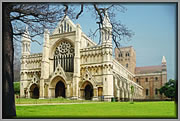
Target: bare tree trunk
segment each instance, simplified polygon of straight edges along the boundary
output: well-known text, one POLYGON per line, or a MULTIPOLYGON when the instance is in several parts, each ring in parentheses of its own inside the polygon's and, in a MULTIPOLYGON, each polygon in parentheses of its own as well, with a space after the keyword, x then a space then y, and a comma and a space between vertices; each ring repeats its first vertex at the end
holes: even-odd
POLYGON ((13 63, 14 50, 13 47, 13 32, 11 23, 10 18, 10 13, 12 6, 9 4, 4 3, 3 6, 3 41, 3 76, 4 78, 2 80, 3 85, 2 88, 2 99, 3 97, 2 111, 3 115, 1 116, 4 118, 12 118, 16 116, 15 102, 14 95, 14 91, 13 80, 14 82, 13 63))

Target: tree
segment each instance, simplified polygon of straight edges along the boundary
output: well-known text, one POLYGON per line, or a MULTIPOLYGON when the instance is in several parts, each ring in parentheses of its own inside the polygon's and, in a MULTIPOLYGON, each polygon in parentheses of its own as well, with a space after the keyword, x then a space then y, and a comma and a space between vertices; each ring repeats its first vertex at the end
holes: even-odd
POLYGON ((131 88, 131 99, 130 103, 134 104, 133 103, 134 93, 134 86, 133 85, 129 88, 131 88))
POLYGON ((21 65, 20 61, 21 51, 20 47, 21 47, 20 43, 16 41, 13 42, 14 46, 13 45, 14 49, 14 63, 13 61, 14 69, 14 80, 15 82, 19 82, 20 80, 20 65, 21 65))
POLYGON ((176 96, 176 81, 171 79, 169 81, 165 83, 166 84, 159 89, 161 95, 164 94, 165 96, 174 100, 176 96))
MULTIPOLYGON (((84 11, 84 4, 80 4, 80 11, 75 13, 75 8, 77 8, 77 3, 74 8, 74 6, 70 4, 62 3, 64 4, 50 4, 46 3, 36 4, 7 3, 3 3, 3 40, 3 77, 4 75, 3 82, 3 92, 2 90, 3 96, 3 118, 11 118, 16 116, 14 96, 14 90, 13 86, 14 78, 14 74, 13 70, 14 68, 13 64, 14 54, 13 41, 20 41, 22 36, 27 37, 25 34, 26 28, 28 25, 28 30, 30 34, 30 40, 42 44, 34 38, 37 36, 41 36, 44 32, 44 28, 45 29, 53 30, 59 21, 64 19, 67 14, 71 19, 76 18, 77 20, 84 11)), ((103 22, 103 18, 106 14, 107 9, 110 16, 112 27, 112 36, 116 46, 119 47, 121 39, 126 37, 131 39, 133 32, 126 27, 114 18, 117 16, 114 12, 117 11, 124 12, 125 8, 119 4, 107 5, 101 5, 95 3, 91 5, 93 9, 90 8, 93 13, 95 15, 96 21, 95 21, 99 26, 93 34, 94 35, 102 29, 103 22)), ((89 7, 86 6, 87 10, 89 7)), ((101 39, 98 40, 101 41, 101 39)))
MULTIPOLYGON (((62 8, 58 7, 55 9, 51 8, 50 9, 48 4, 35 4, 37 5, 31 4, 19 4, 7 3, 3 3, 3 32, 3 77, 4 75, 3 82, 2 91, 3 103, 2 110, 3 114, 3 118, 12 118, 17 115, 16 114, 15 106, 13 82, 14 82, 14 75, 13 68, 14 70, 13 62, 14 56, 13 39, 17 41, 19 41, 21 36, 25 31, 25 24, 29 26, 31 33, 31 37, 42 34, 44 32, 44 28, 48 28, 49 27, 53 24, 55 20, 60 20, 62 13, 62 8), (54 10, 49 10, 52 9, 54 10)), ((37 41, 32 38, 31 41, 37 41)))

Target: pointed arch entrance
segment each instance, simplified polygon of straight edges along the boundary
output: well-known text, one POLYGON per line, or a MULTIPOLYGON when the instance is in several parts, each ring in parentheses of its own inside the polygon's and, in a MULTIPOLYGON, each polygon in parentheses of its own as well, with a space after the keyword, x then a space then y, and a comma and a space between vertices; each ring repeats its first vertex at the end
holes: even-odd
POLYGON ((92 99, 94 95, 93 91, 94 93, 93 86, 89 81, 85 81, 87 82, 84 82, 81 88, 81 93, 84 99, 87 100, 92 100, 92 99))
POLYGON ((93 96, 93 90, 92 86, 88 84, 88 86, 87 84, 84 90, 85 94, 85 99, 87 100, 91 100, 93 96))
MULTIPOLYGON (((66 94, 68 92, 67 87, 67 81, 66 83, 64 76, 63 78, 63 74, 62 76, 57 75, 59 76, 53 76, 50 82, 49 91, 50 92, 48 92, 50 97, 57 98, 58 97, 62 97, 66 98, 67 97, 66 94)), ((61 73, 63 72, 58 72, 61 73)))
POLYGON ((64 97, 65 98, 66 97, 65 92, 65 84, 61 81, 57 82, 57 83, 55 87, 55 95, 56 99, 58 97, 64 97))
POLYGON ((31 98, 35 98, 35 99, 39 98, 39 86, 38 88, 37 84, 32 84, 30 88, 30 96, 31 98))

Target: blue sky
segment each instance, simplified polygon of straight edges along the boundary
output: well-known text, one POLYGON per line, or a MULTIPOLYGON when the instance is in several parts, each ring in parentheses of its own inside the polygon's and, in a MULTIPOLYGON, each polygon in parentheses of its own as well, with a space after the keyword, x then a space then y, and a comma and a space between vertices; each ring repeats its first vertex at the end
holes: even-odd
MULTIPOLYGON (((176 77, 176 70, 175 72, 176 66, 177 66, 175 62, 176 60, 176 50, 177 52, 176 45, 176 10, 176 4, 170 3, 162 4, 148 4, 150 3, 145 4, 145 3, 141 4, 135 3, 131 4, 127 3, 125 3, 122 5, 128 9, 125 13, 117 12, 117 20, 119 20, 135 33, 135 35, 130 39, 132 40, 127 42, 122 41, 122 46, 133 46, 136 52, 136 65, 137 67, 144 66, 159 65, 161 64, 162 56, 165 56, 167 61, 167 73, 168 81, 170 78, 175 79, 176 77)), ((84 33, 88 34, 90 29, 94 29, 97 28, 95 21, 90 13, 85 11, 87 13, 83 13, 78 20, 74 21, 75 24, 78 23, 80 24, 82 29, 84 33)), ((37 53, 42 52, 42 46, 41 46, 36 43, 32 43, 31 50, 32 53, 37 53)), ((99 38, 97 38, 93 41, 97 42, 99 38)))

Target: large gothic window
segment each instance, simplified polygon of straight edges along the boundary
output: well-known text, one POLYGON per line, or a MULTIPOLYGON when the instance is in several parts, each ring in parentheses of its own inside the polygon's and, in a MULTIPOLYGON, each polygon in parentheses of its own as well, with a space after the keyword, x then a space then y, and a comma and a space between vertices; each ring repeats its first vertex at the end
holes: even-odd
POLYGON ((54 72, 56 68, 59 64, 60 64, 62 68, 63 68, 65 72, 73 72, 74 68, 74 49, 72 45, 68 42, 61 42, 59 46, 57 47, 56 48, 54 55, 54 72))

